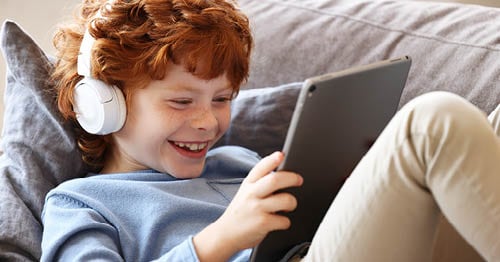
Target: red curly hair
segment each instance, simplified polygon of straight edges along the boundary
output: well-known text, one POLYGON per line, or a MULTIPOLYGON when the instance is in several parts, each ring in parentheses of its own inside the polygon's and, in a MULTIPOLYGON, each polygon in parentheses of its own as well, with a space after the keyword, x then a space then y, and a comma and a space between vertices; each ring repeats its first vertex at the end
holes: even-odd
POLYGON ((248 78, 250 55, 253 43, 247 17, 235 7, 235 3, 228 0, 120 0, 113 1, 100 0, 84 0, 78 10, 76 22, 60 25, 54 37, 54 42, 57 52, 56 67, 51 77, 58 92, 58 107, 65 119, 73 121, 76 129, 78 146, 82 152, 83 160, 97 171, 101 169, 104 163, 104 155, 110 144, 110 139, 106 136, 93 135, 85 132, 77 123, 73 107, 73 93, 75 85, 83 77, 77 74, 77 57, 82 39, 86 29, 96 40, 91 52, 91 60, 92 76, 109 84, 115 85, 123 91, 126 101, 133 88, 140 88, 146 85, 152 80, 159 80, 165 77, 169 63, 182 65, 191 73, 203 79, 213 79, 225 73, 232 86, 234 93, 238 93, 240 85, 248 78), (100 11, 100 16, 95 15, 100 11))

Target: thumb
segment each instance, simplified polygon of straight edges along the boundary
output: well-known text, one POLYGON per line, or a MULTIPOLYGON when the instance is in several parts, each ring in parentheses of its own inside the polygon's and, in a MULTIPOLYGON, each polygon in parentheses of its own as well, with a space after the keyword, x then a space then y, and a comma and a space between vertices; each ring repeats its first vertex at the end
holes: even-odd
POLYGON ((255 182, 261 178, 265 176, 277 168, 282 161, 283 161, 284 155, 282 152, 277 151, 265 157, 256 164, 249 173, 246 179, 249 182, 255 182))

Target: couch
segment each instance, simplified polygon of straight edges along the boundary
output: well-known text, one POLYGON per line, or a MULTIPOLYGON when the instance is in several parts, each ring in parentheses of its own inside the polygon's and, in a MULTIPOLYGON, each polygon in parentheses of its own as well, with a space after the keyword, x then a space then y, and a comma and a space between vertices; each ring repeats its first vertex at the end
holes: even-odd
MULTIPOLYGON (((408 55, 412 57, 413 63, 400 103, 400 107, 416 96, 435 90, 444 90, 463 96, 488 114, 500 101, 500 9, 471 5, 407 1, 275 0, 239 0, 241 8, 249 16, 255 39, 255 47, 252 57, 251 74, 233 105, 232 126, 218 144, 234 144, 248 147, 263 155, 281 149, 301 83, 306 78, 384 59, 408 55)), ((0 35, 2 52, 7 64, 7 82, 5 92, 5 111, 2 144, 4 152, 0 158, 0 260, 15 261, 38 260, 40 253, 41 226, 40 217, 45 195, 49 190, 65 180, 85 175, 87 170, 76 147, 72 127, 62 120, 56 109, 55 94, 47 80, 48 73, 52 67, 52 60, 20 26, 12 21, 5 21, 0 35)), ((481 257, 459 235, 443 217, 436 239, 433 261, 482 261, 481 257)))

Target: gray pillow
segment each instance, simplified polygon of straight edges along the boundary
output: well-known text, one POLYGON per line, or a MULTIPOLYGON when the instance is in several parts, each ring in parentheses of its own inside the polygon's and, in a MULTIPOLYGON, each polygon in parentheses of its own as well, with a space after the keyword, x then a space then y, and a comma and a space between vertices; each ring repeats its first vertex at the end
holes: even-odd
POLYGON ((17 25, 11 21, 5 21, 2 27, 1 36, 1 48, 7 64, 7 83, 5 91, 5 113, 2 138, 2 146, 5 152, 0 158, 0 260, 38 260, 40 256, 40 245, 42 230, 40 217, 45 195, 51 188, 65 180, 80 176, 86 172, 75 144, 71 125, 64 124, 57 110, 54 91, 47 84, 48 75, 52 67, 50 60, 32 39, 17 25))
POLYGON ((261 156, 265 156, 277 150, 281 150, 282 148, 302 83, 297 82, 274 87, 269 87, 254 89, 242 90, 232 105, 232 115, 231 126, 218 143, 217 145, 237 145, 246 147, 255 151, 261 156))

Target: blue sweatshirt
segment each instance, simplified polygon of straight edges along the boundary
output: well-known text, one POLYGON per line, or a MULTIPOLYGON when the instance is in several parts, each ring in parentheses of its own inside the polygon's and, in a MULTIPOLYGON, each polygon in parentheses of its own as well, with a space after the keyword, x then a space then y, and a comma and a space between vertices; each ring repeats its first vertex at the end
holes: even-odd
MULTIPOLYGON (((256 153, 240 147, 227 146, 214 149, 208 153, 205 170, 200 178, 181 180, 166 174, 150 170, 131 173, 99 175, 67 181, 48 193, 42 216, 44 227, 42 246, 42 261, 86 261, 94 259, 105 261, 198 261, 191 238, 221 215, 236 193, 243 179, 260 158, 256 153)), ((231 261, 248 261, 251 250, 245 250, 234 255, 231 261)))

